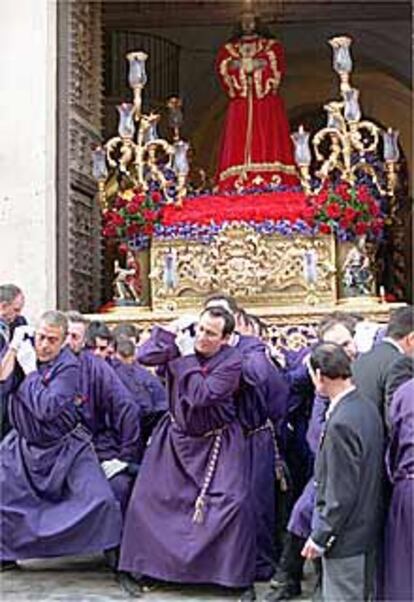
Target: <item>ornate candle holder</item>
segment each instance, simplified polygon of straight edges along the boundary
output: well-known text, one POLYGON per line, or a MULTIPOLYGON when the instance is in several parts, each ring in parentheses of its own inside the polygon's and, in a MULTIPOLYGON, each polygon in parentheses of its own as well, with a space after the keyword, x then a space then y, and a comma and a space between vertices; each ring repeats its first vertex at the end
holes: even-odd
POLYGON ((312 136, 301 126, 292 136, 295 146, 295 161, 298 166, 302 187, 307 195, 317 194, 328 182, 339 179, 353 187, 364 176, 368 176, 381 195, 388 197, 390 210, 394 206, 395 192, 397 184, 396 168, 399 158, 398 133, 389 128, 384 132, 373 122, 363 118, 359 100, 359 90, 351 86, 350 79, 352 64, 350 53, 351 37, 339 36, 328 41, 333 49, 333 67, 340 77, 340 90, 341 100, 332 100, 323 107, 327 113, 327 124, 312 136), (383 161, 373 160, 379 157, 381 134, 383 139, 383 161), (312 164, 314 165, 314 174, 310 173, 312 164))
POLYGON ((147 53, 140 51, 128 53, 129 69, 128 80, 133 92, 133 103, 121 103, 117 108, 119 116, 118 135, 111 138, 94 154, 94 176, 97 180, 101 206, 107 208, 105 190, 106 182, 115 175, 117 182, 125 176, 131 188, 136 188, 144 192, 148 191, 151 182, 157 184, 167 203, 173 203, 171 176, 166 177, 166 172, 172 169, 176 177, 178 192, 178 202, 181 203, 186 193, 186 182, 189 169, 187 157, 188 144, 180 139, 180 130, 183 120, 181 100, 177 97, 170 98, 168 102, 169 114, 169 124, 173 131, 173 144, 160 136, 157 130, 161 115, 154 113, 146 114, 142 113, 142 93, 147 81, 146 69, 147 53))

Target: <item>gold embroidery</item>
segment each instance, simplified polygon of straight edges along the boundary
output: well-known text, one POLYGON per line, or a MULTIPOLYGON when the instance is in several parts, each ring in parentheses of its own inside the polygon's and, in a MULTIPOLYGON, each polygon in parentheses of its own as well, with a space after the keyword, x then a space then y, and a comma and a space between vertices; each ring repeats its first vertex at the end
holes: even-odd
POLYGON ((223 78, 224 82, 227 86, 229 95, 232 99, 235 95, 234 78, 228 72, 228 64, 233 59, 229 58, 225 59, 220 63, 219 70, 223 78))
POLYGON ((268 50, 266 53, 269 59, 270 66, 273 76, 267 80, 263 96, 265 96, 270 93, 272 89, 276 91, 279 86, 281 78, 281 74, 278 70, 277 58, 275 52, 272 50, 268 50))
POLYGON ((228 168, 220 174, 220 179, 221 181, 231 176, 243 174, 247 172, 253 171, 262 172, 279 171, 288 174, 292 175, 296 175, 297 173, 296 167, 292 165, 287 165, 278 161, 271 163, 252 163, 241 165, 232 166, 228 168))

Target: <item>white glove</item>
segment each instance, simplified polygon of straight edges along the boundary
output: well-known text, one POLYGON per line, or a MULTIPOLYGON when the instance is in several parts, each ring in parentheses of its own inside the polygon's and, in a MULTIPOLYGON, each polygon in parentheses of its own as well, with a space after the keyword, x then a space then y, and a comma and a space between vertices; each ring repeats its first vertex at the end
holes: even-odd
POLYGON ((21 367, 26 375, 32 372, 37 370, 36 357, 36 353, 31 341, 26 339, 21 342, 16 354, 16 358, 21 367))
POLYGON ((355 328, 355 332, 354 341, 356 345, 357 349, 359 353, 364 353, 369 351, 372 347, 375 340, 376 335, 381 326, 379 323, 372 322, 367 320, 364 320, 357 323, 355 328))
POLYGON ((119 473, 123 471, 128 467, 128 463, 125 462, 115 458, 111 460, 102 461, 101 466, 107 479, 109 480, 119 473))
POLYGON ((198 323, 198 316, 194 314, 185 314, 177 319, 170 323, 169 326, 172 332, 178 333, 187 329, 192 325, 198 323))
POLYGON ((188 329, 183 332, 180 330, 176 336, 175 343, 179 350, 182 356, 186 356, 189 355, 194 354, 195 350, 194 349, 195 340, 188 329))
POLYGON ((10 343, 10 348, 14 349, 17 352, 26 337, 30 337, 34 336, 34 331, 33 327, 26 325, 22 325, 15 328, 12 339, 10 343))

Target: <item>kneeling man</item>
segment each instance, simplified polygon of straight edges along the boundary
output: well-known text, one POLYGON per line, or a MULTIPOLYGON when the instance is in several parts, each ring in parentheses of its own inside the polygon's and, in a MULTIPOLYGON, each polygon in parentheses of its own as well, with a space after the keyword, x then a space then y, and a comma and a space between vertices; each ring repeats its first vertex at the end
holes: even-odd
POLYGON ((64 346, 68 326, 66 316, 58 311, 49 311, 42 315, 35 337, 35 350, 30 341, 21 341, 21 349, 10 348, 6 353, 3 366, 9 366, 1 372, 4 379, 15 366, 16 358, 24 367, 26 376, 10 402, 10 416, 13 428, 0 446, 0 560, 2 569, 15 566, 15 560, 101 552, 119 545, 121 528, 120 510, 92 448, 91 435, 81 426, 76 402, 79 362, 70 350, 64 346))

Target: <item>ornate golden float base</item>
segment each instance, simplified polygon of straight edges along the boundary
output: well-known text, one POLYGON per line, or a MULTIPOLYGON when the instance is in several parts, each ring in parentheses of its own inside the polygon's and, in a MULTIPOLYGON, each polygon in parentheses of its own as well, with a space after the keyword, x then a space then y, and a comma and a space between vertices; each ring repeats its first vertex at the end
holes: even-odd
POLYGON ((336 299, 336 251, 333 236, 308 237, 297 234, 293 237, 274 234, 264 235, 247 226, 235 223, 223 228, 214 241, 208 244, 178 239, 171 241, 152 241, 150 274, 152 306, 153 310, 168 310, 173 311, 198 306, 206 296, 219 291, 234 295, 242 306, 255 306, 272 307, 334 303, 336 299), (311 257, 313 262, 311 273, 305 267, 305 257, 311 257))
POLYGON ((166 323, 189 311, 198 313, 206 296, 217 291, 233 294, 242 306, 249 312, 261 317, 269 326, 269 336, 275 348, 299 349, 315 338, 315 327, 323 315, 336 310, 353 312, 373 321, 383 323, 387 322, 390 310, 399 305, 383 303, 375 296, 365 296, 341 298, 341 288, 338 283, 341 273, 340 247, 331 236, 306 237, 297 234, 293 237, 274 235, 263 236, 250 227, 232 223, 218 235, 214 242, 205 244, 183 240, 165 241, 153 240, 150 252, 150 289, 152 304, 147 307, 118 307, 105 314, 93 315, 94 319, 101 319, 112 325, 122 322, 134 322, 142 331, 147 331, 155 323, 166 323), (310 271, 306 269, 305 255, 313 257, 314 266, 310 271))

